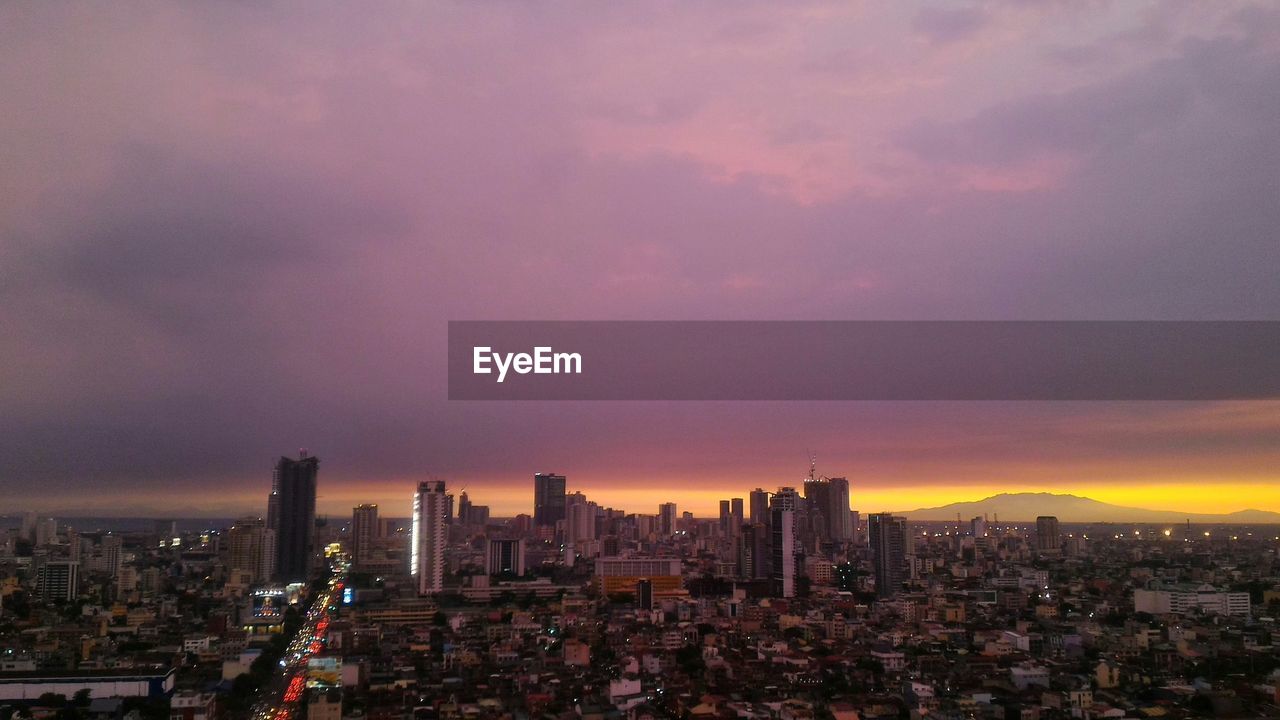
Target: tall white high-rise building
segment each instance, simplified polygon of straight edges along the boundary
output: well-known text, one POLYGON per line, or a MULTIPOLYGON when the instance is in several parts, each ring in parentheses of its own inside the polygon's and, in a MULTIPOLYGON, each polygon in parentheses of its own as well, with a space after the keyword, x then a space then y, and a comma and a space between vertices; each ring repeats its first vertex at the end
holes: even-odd
POLYGON ((448 501, 443 480, 419 482, 413 505, 410 571, 417 581, 419 595, 424 595, 441 592, 443 588, 444 553, 446 541, 446 523, 448 516, 447 505, 448 501))

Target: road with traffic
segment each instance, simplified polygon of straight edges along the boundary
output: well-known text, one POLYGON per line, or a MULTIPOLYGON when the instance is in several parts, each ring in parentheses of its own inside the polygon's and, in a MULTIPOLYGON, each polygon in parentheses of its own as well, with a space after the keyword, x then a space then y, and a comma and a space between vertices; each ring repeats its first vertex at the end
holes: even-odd
POLYGON ((301 716, 301 707, 305 699, 307 669, 310 658, 323 651, 327 642, 327 632, 331 617, 340 602, 345 584, 347 566, 344 560, 336 560, 332 567, 333 573, 323 590, 316 595, 309 608, 303 624, 286 649, 280 661, 279 671, 265 690, 264 697, 254 707, 251 716, 255 720, 290 720, 301 716))

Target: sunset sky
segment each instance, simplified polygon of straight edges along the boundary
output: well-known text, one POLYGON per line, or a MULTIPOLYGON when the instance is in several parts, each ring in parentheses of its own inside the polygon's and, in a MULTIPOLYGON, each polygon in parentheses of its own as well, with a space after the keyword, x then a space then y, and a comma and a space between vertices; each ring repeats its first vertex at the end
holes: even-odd
POLYGON ((659 501, 710 514, 717 499, 800 482, 813 450, 821 473, 849 477, 856 509, 903 510, 1021 490, 1070 492, 1125 505, 1204 512, 1280 508, 1280 401, 1201 403, 776 403, 465 403, 446 400, 445 323, 462 319, 1280 319, 1280 7, 1273 3, 1087 1, 994 3, 427 3, 368 6, 302 3, 104 4, 10 3, 0 6, 0 511, 214 516, 264 511, 274 457, 307 448, 321 459, 319 510, 340 516, 360 501, 405 508, 415 480, 437 476, 501 516, 531 510, 533 472, 554 470, 602 504, 653 513, 659 501))

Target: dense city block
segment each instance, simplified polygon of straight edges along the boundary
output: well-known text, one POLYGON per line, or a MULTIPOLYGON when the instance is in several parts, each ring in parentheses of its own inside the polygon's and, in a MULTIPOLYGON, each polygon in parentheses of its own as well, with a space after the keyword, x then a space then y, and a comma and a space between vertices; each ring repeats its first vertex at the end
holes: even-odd
POLYGON ((602 507, 553 472, 533 475, 530 512, 503 519, 438 478, 407 488, 404 506, 357 505, 348 518, 315 515, 319 460, 306 454, 277 462, 263 515, 223 521, 13 517, 0 545, 0 717, 208 719, 214 718, 649 719, 670 718, 1022 720, 1279 716, 1280 654, 1275 645, 1280 614, 1280 527, 1264 525, 1065 523, 1052 516, 1004 519, 985 516, 926 522, 888 513, 859 514, 849 480, 810 473, 789 485, 724 499, 715 518, 680 511, 679 497, 643 509, 602 507))

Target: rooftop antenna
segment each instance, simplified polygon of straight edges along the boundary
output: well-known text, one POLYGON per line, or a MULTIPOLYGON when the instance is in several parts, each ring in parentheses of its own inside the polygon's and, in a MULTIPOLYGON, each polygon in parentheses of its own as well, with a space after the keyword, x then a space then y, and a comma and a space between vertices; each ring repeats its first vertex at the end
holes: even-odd
POLYGON ((809 470, 808 479, 812 481, 816 480, 816 454, 812 451, 807 451, 809 459, 809 470))

